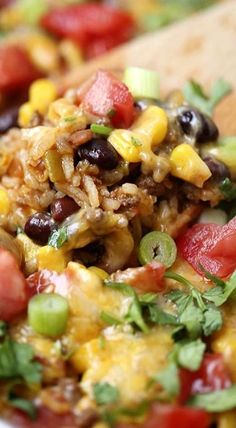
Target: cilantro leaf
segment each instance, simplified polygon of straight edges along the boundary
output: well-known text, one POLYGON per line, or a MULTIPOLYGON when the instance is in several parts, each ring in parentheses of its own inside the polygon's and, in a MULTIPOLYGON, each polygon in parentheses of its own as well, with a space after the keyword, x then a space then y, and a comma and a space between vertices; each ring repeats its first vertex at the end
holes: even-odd
POLYGON ((204 274, 205 277, 213 282, 216 286, 225 287, 225 282, 223 280, 216 276, 212 274, 208 271, 201 265, 200 264, 200 268, 204 274))
POLYGON ((37 362, 33 360, 34 354, 33 349, 30 345, 18 343, 14 341, 7 337, 0 345, 0 379, 5 379, 22 378, 26 383, 31 384, 36 383, 40 383, 42 372, 41 374, 42 369, 41 365, 37 362))
POLYGON ((212 87, 210 97, 210 101, 212 109, 213 110, 214 108, 222 99, 224 97, 232 91, 232 86, 227 82, 223 79, 221 78, 217 80, 216 80, 212 87))
POLYGON ((139 300, 140 303, 143 304, 147 304, 155 302, 157 298, 157 294, 156 293, 148 292, 150 293, 141 294, 138 296, 139 300))
POLYGON ((142 331, 145 333, 146 333, 150 330, 144 320, 142 313, 141 306, 139 302, 137 297, 135 296, 132 302, 126 315, 125 314, 125 319, 127 322, 136 324, 140 329, 142 331))
POLYGON ((128 323, 133 323, 140 328, 141 332, 142 331, 146 333, 150 330, 145 322, 142 311, 142 307, 137 294, 134 289, 130 286, 124 283, 119 283, 107 281, 105 281, 105 285, 115 290, 119 291, 125 295, 132 297, 132 300, 127 313, 124 318, 128 323))
POLYGON ((7 325, 4 321, 0 320, 0 337, 4 337, 6 333, 7 329, 7 325))
POLYGON ((188 333, 190 338, 194 339, 200 335, 201 333, 202 327, 201 325, 203 321, 203 313, 201 309, 197 307, 191 302, 190 302, 186 308, 180 315, 179 319, 180 323, 184 325, 188 333))
POLYGON ((65 242, 66 242, 68 238, 67 233, 67 228, 65 227, 61 227, 60 229, 54 230, 50 236, 48 241, 48 245, 58 249, 58 248, 62 247, 65 242))
POLYGON ((175 363, 170 363, 165 369, 154 376, 154 380, 158 382, 164 389, 168 395, 168 396, 173 397, 177 396, 179 394, 180 390, 180 381, 177 367, 175 363))
POLYGON ((185 293, 180 290, 173 290, 165 295, 167 298, 177 305, 178 310, 180 313, 183 312, 192 300, 191 296, 185 293))
POLYGON ((177 317, 169 313, 165 312, 160 308, 156 305, 149 305, 148 309, 149 311, 150 320, 155 323, 161 325, 178 325, 179 323, 177 317))
POLYGON ((218 79, 213 86, 209 97, 206 95, 201 85, 197 82, 193 80, 188 81, 184 86, 183 91, 185 97, 188 103, 199 109, 204 113, 208 115, 211 115, 215 107, 223 97, 225 97, 232 89, 231 85, 222 79, 218 79))
POLYGON ((199 339, 197 339, 197 340, 177 345, 179 347, 177 355, 177 357, 179 365, 189 370, 194 371, 198 370, 201 364, 206 347, 206 344, 199 339))
POLYGON ((122 324, 122 321, 113 315, 105 311, 102 311, 100 315, 101 320, 105 322, 106 324, 111 325, 118 325, 122 324))
POLYGON ((236 407, 236 383, 229 388, 212 392, 203 394, 198 394, 194 396, 190 399, 188 403, 190 406, 197 407, 204 409, 209 412, 218 412, 216 413, 227 411, 232 409, 236 407))
POLYGON ((209 306, 205 312, 204 313, 204 321, 202 326, 204 335, 207 336, 211 335, 213 332, 217 331, 222 327, 223 323, 223 321, 221 313, 219 309, 214 306, 209 306))
POLYGON ((16 408, 21 410, 27 414, 32 420, 35 420, 37 415, 36 408, 32 401, 22 398, 20 398, 11 393, 10 393, 8 397, 8 401, 9 405, 16 408))
POLYGON ((102 382, 100 383, 95 383, 93 386, 93 393, 97 404, 100 405, 108 404, 117 403, 120 395, 118 389, 107 382, 102 382))
POLYGON ((236 287, 236 270, 231 276, 228 281, 225 282, 225 286, 223 287, 217 286, 208 290, 204 293, 203 292, 203 297, 209 301, 213 302, 216 306, 220 306, 225 303, 233 292, 235 291, 236 287))
POLYGON ((220 183, 219 188, 221 192, 227 201, 231 201, 236 199, 236 187, 232 181, 227 177, 220 183))

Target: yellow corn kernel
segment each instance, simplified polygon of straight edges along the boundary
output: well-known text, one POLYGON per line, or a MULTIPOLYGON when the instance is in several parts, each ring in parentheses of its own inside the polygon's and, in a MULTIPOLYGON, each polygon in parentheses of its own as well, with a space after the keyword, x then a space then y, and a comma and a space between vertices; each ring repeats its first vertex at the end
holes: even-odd
POLYGON ((10 209, 10 201, 7 193, 4 189, 0 189, 0 215, 7 215, 9 213, 10 209))
POLYGON ((116 150, 125 161, 130 162, 140 162, 140 153, 144 148, 143 136, 140 139, 140 135, 129 130, 119 129, 115 129, 110 135, 108 139, 110 143, 116 150))
POLYGON ((139 117, 132 126, 131 129, 133 131, 140 134, 142 136, 146 137, 150 145, 156 145, 162 142, 166 135, 168 126, 168 121, 166 113, 162 108, 153 105, 148 107, 139 117))
POLYGON ((108 278, 109 277, 108 273, 104 270, 95 266, 91 266, 87 269, 89 270, 96 274, 101 280, 104 280, 108 278))
POLYGON ((144 111, 133 125, 130 130, 121 129, 117 129, 112 132, 109 137, 108 140, 124 160, 131 162, 140 162, 140 156, 141 152, 149 151, 150 153, 152 145, 156 145, 163 141, 167 131, 168 122, 166 114, 164 110, 156 106, 150 106, 144 111))
POLYGON ((44 156, 45 165, 51 182, 57 182, 64 181, 65 177, 62 166, 62 162, 60 154, 55 150, 52 149, 47 151, 44 156))
POLYGON ((193 184, 200 188, 201 188, 206 180, 210 178, 211 173, 208 167, 204 161, 200 157, 197 153, 190 145, 186 144, 180 144, 173 150, 170 157, 171 167, 171 174, 174 176, 184 180, 193 184))
POLYGON ((54 71, 56 71, 59 67, 60 61, 59 54, 56 42, 49 37, 44 34, 38 34, 30 34, 23 42, 26 49, 32 61, 37 67, 38 69, 44 73, 48 73, 54 71))
POLYGON ((19 125, 22 127, 27 127, 30 123, 32 117, 34 113, 34 109, 31 103, 29 102, 25 102, 27 103, 22 104, 19 110, 18 121, 19 125))
POLYGON ((66 64, 69 68, 73 68, 78 65, 82 64, 84 61, 81 49, 79 48, 78 44, 77 44, 71 40, 67 39, 64 39, 60 44, 59 49, 62 56, 66 63, 66 64))
POLYGON ((236 414, 235 410, 230 412, 226 412, 219 416, 217 422, 218 422, 217 427, 220 428, 235 428, 236 414))
POLYGON ((40 247, 31 240, 26 234, 22 233, 21 233, 17 235, 16 240, 20 245, 24 256, 24 268, 26 275, 28 275, 36 271, 37 269, 37 259, 38 251, 40 247))
POLYGON ((39 111, 41 114, 45 114, 51 102, 55 100, 57 96, 57 92, 55 84, 51 81, 47 79, 39 79, 32 83, 30 87, 29 92, 29 99, 32 106, 34 110, 39 111))
POLYGON ((68 259, 61 249, 57 249, 53 247, 46 245, 47 246, 40 247, 38 251, 38 269, 40 270, 45 269, 52 270, 58 272, 62 272, 65 268, 67 265, 68 259))

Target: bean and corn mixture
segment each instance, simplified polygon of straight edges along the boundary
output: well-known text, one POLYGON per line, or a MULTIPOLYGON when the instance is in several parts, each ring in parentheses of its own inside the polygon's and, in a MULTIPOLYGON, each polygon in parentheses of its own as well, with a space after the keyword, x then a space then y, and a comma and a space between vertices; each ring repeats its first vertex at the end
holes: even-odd
POLYGON ((236 137, 221 137, 211 115, 216 104, 231 91, 230 85, 221 79, 214 83, 208 96, 197 82, 190 81, 164 99, 159 97, 159 75, 153 71, 129 67, 121 80, 107 71, 100 70, 80 87, 70 89, 59 99, 53 81, 41 78, 31 84, 27 100, 19 107, 18 128, 12 128, 0 138, 0 415, 15 427, 126 428, 208 428, 234 428, 236 418, 236 329, 235 325, 236 301, 236 256, 234 251, 236 236, 236 148, 236 137))
POLYGON ((27 99, 27 91, 31 82, 40 77, 50 77, 56 78, 69 70, 80 67, 85 61, 102 54, 115 47, 124 43, 145 32, 155 30, 216 3, 221 0, 138 0, 110 0, 96 1, 74 0, 0 0, 0 134, 12 127, 17 125, 18 107, 27 99))

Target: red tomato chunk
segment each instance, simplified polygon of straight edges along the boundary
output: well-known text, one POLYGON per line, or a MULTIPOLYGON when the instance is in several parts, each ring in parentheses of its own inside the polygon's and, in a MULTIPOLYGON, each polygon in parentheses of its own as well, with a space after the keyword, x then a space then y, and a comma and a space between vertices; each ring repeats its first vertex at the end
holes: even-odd
POLYGON ((106 5, 91 2, 90 4, 70 5, 66 7, 52 10, 43 17, 40 24, 49 31, 58 36, 72 39, 80 45, 86 57, 89 58, 99 55, 116 46, 129 40, 135 34, 135 26, 133 18, 126 12, 114 8, 106 5))
POLYGON ((178 239, 178 249, 183 258, 187 260, 198 273, 203 274, 200 267, 200 264, 209 272, 222 278, 226 277, 233 273, 236 268, 236 253, 234 250, 236 242, 236 217, 224 226, 220 226, 215 224, 196 224, 178 239))
POLYGON ((24 50, 17 46, 11 45, 7 46, 0 46, 0 91, 4 91, 3 92, 11 90, 22 89, 22 86, 27 86, 35 79, 40 76, 40 74, 31 62, 24 50))
POLYGON ((206 393, 229 388, 231 385, 231 381, 229 373, 224 363, 223 358, 221 354, 214 354, 206 353, 203 360, 200 368, 196 372, 192 372, 185 369, 180 369, 181 391, 179 399, 179 403, 183 404, 189 399, 191 395, 202 393, 206 393))
POLYGON ((134 101, 132 96, 125 84, 112 75, 110 72, 99 70, 96 74, 95 79, 89 88, 81 97, 82 104, 86 110, 95 115, 102 117, 107 117, 112 112, 112 116, 111 120, 113 125, 116 127, 128 127, 133 123, 135 111, 134 106, 134 101))
POLYGON ((154 404, 151 409, 151 410, 147 419, 144 423, 140 424, 119 424, 117 428, 182 428, 205 428, 209 427, 209 418, 208 414, 204 410, 185 407, 174 405, 164 405, 154 404))
POLYGON ((0 319, 6 321, 11 321, 14 317, 18 315, 26 308, 28 299, 27 290, 27 284, 25 279, 20 269, 14 256, 8 251, 0 247, 0 319))

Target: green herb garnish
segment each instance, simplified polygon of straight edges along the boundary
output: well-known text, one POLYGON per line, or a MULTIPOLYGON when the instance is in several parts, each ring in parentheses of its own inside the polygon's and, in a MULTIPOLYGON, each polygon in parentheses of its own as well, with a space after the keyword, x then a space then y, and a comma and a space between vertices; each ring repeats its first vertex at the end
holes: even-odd
POLYGON ((8 397, 8 404, 11 406, 21 410, 25 413, 33 420, 35 420, 37 415, 36 407, 35 406, 33 402, 24 398, 21 398, 12 393, 10 393, 8 397))
POLYGON ((8 337, 7 336, 0 345, 0 379, 21 379, 28 384, 38 384, 41 382, 42 372, 42 368, 41 364, 34 360, 34 354, 33 349, 30 345, 26 344, 18 343, 8 337))
POLYGON ((231 201, 235 199, 236 199, 236 187, 234 183, 228 178, 225 178, 221 183, 219 186, 219 188, 221 192, 227 201, 231 201))
POLYGON ((222 79, 218 79, 214 84, 211 91, 209 96, 207 96, 202 87, 199 83, 193 80, 186 82, 183 89, 183 93, 188 103, 199 109, 206 114, 211 115, 215 107, 221 100, 224 97, 232 91, 232 87, 229 83, 222 79))
POLYGON ((67 233, 67 229, 66 227, 62 227, 58 229, 53 231, 49 238, 48 243, 48 245, 58 249, 58 248, 62 247, 65 242, 67 241, 68 237, 67 233))
POLYGON ((203 394, 199 394, 194 396, 189 400, 188 404, 191 406, 198 407, 204 409, 209 412, 222 412, 230 410, 236 407, 236 384, 226 389, 221 390, 203 394))
POLYGON ((118 389, 107 382, 101 383, 103 382, 99 383, 95 383, 93 386, 93 392, 95 400, 98 405, 113 404, 118 402, 119 398, 119 391, 118 389))
POLYGON ((94 123, 95 124, 91 124, 90 128, 92 132, 98 134, 102 135, 109 136, 110 134, 113 130, 113 128, 102 125, 101 125, 94 123))

